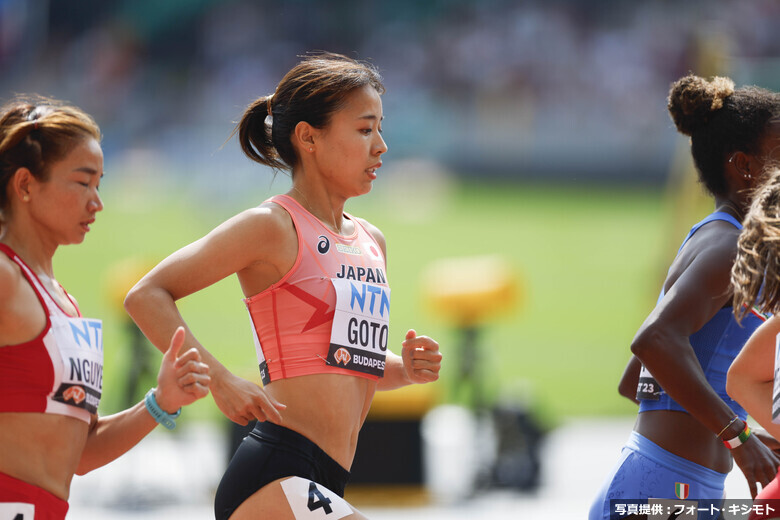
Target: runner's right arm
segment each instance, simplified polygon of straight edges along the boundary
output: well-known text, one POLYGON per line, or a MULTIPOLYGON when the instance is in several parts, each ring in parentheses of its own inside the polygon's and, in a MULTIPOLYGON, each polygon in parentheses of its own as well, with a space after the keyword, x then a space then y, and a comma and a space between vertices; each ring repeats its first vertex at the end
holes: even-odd
POLYGON ((289 243, 289 230, 282 219, 266 206, 245 211, 223 223, 204 237, 180 249, 161 262, 131 289, 125 300, 125 308, 150 341, 163 352, 167 349, 168 341, 177 327, 184 326, 186 331, 185 350, 194 347, 199 350, 204 362, 210 367, 211 383, 210 390, 220 410, 231 420, 239 424, 246 424, 253 419, 264 420, 270 418, 280 421, 279 411, 285 408, 269 396, 257 385, 234 375, 199 343, 187 326, 175 303, 179 299, 196 292, 242 270, 257 269, 274 272, 284 270, 284 247, 273 247, 289 243))

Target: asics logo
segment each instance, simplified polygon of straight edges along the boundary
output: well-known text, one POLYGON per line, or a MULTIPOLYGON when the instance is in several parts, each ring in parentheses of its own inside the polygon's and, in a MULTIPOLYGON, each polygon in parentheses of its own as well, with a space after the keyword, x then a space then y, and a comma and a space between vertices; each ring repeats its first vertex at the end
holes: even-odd
POLYGON ((324 255, 329 251, 330 247, 330 243, 328 238, 323 235, 319 235, 319 241, 317 245, 317 249, 319 253, 324 255))

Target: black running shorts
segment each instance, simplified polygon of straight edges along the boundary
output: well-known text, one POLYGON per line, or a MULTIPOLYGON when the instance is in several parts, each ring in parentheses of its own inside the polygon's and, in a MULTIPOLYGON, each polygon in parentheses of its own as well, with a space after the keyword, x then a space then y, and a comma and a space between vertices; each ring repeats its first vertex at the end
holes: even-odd
POLYGON ((215 502, 215 514, 217 520, 227 520, 238 507, 243 502, 262 487, 280 478, 297 476, 310 480, 327 488, 342 497, 350 475, 348 471, 341 466, 314 443, 304 436, 294 431, 270 422, 258 422, 256 426, 243 440, 236 451, 223 476, 216 493, 215 502))

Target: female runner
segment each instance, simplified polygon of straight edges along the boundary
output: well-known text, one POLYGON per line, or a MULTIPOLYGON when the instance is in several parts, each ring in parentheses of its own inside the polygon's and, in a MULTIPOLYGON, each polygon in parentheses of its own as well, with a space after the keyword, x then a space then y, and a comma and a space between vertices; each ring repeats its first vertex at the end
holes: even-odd
POLYGON ((101 320, 83 317, 75 301, 56 280, 53 271, 53 256, 60 245, 81 243, 103 205, 98 190, 103 171, 103 156, 99 142, 100 132, 93 119, 79 109, 51 100, 26 101, 18 98, 0 111, 0 517, 16 520, 63 520, 68 509, 69 488, 74 474, 83 474, 110 462, 134 446, 160 422, 172 429, 181 407, 208 394, 208 369, 194 348, 179 356, 184 338, 184 330, 171 331, 155 389, 150 390, 144 402, 115 415, 98 418, 97 409, 103 386, 103 349, 101 320))
POLYGON ((390 293, 385 262, 385 240, 381 232, 368 222, 343 212, 347 199, 369 193, 387 147, 381 135, 383 86, 377 71, 367 64, 328 53, 306 57, 283 77, 274 94, 257 99, 246 110, 236 129, 242 149, 250 159, 273 168, 292 171, 292 189, 226 221, 206 236, 166 258, 128 293, 125 307, 145 334, 160 348, 175 328, 184 324, 175 301, 236 273, 251 317, 263 388, 230 373, 188 332, 185 345, 197 347, 211 368, 211 391, 219 408, 232 420, 243 425, 256 418, 260 422, 238 448, 217 491, 215 508, 217 519, 244 519, 365 518, 342 499, 360 432, 375 391, 437 380, 442 356, 436 342, 409 329, 399 357, 388 350, 388 320, 390 293))
POLYGON ((726 373, 731 363, 761 319, 758 315, 747 315, 741 325, 736 322, 731 309, 730 275, 742 220, 766 162, 779 157, 776 147, 780 129, 773 121, 780 112, 780 99, 776 93, 754 87, 735 88, 728 78, 704 79, 690 74, 671 86, 668 108, 679 132, 690 137, 692 157, 702 183, 714 199, 715 211, 692 228, 671 265, 656 306, 639 329, 631 345, 632 355, 620 384, 620 394, 639 402, 639 415, 619 461, 591 507, 590 520, 604 519, 616 514, 609 501, 629 500, 646 502, 661 499, 717 502, 723 497, 725 478, 735 460, 747 479, 752 496, 756 496, 757 484, 766 485, 774 478, 780 459, 746 427, 746 412, 726 394, 726 373))

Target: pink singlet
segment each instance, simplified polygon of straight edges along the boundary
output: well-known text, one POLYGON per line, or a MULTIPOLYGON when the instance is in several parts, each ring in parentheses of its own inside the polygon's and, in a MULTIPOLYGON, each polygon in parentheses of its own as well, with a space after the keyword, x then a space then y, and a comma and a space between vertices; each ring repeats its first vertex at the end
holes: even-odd
POLYGON ((355 218, 347 214, 343 216, 354 223, 355 231, 348 236, 335 234, 288 195, 278 195, 268 200, 285 209, 291 215, 298 237, 298 254, 292 269, 271 287, 245 300, 252 321, 255 343, 263 384, 280 379, 313 374, 328 373, 346 374, 375 380, 383 375, 388 339, 390 292, 385 271, 385 258, 375 239, 355 218))

